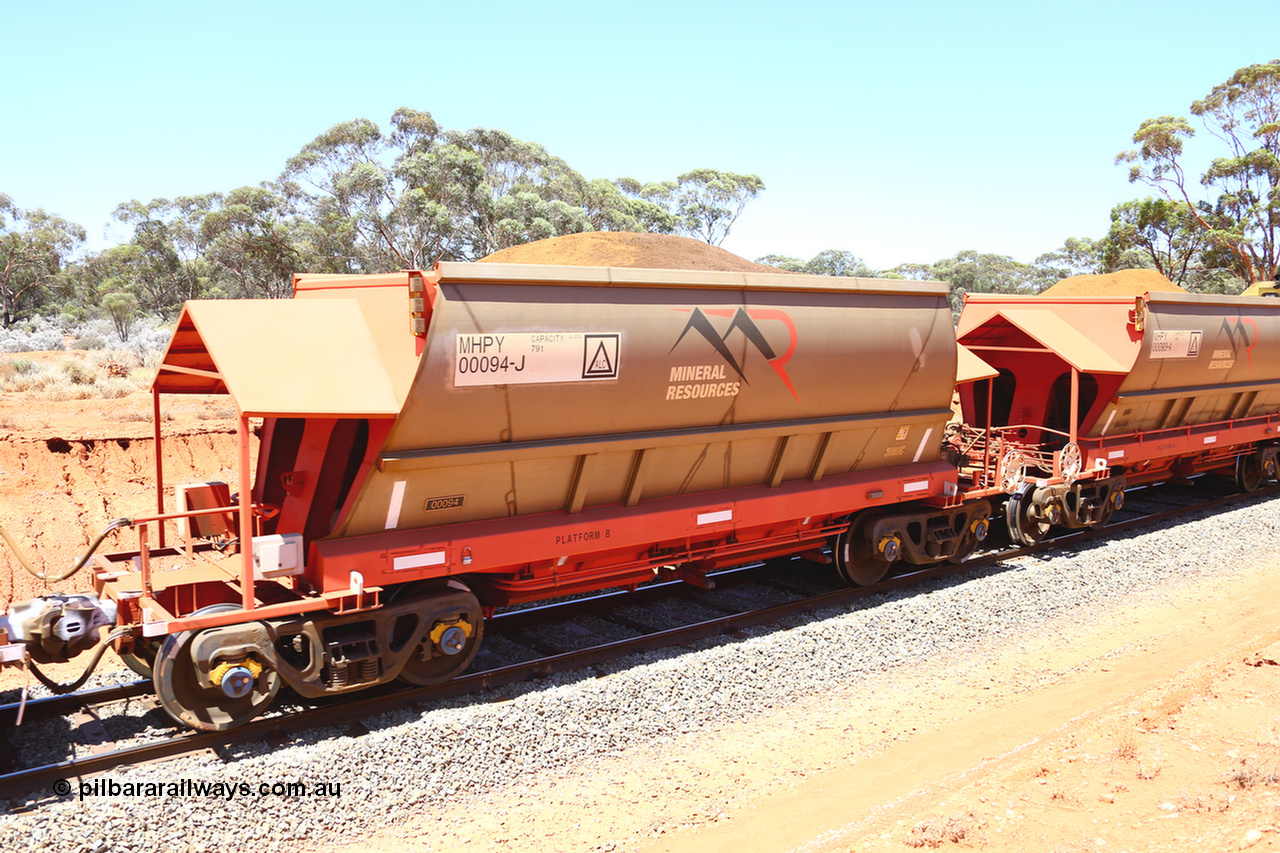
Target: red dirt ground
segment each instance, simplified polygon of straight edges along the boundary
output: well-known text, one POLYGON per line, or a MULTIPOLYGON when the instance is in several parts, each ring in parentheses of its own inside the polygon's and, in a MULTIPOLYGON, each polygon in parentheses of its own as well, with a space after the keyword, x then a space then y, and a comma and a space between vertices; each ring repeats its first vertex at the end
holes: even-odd
MULTIPOLYGON (((54 573, 71 564, 112 518, 155 512, 155 448, 150 417, 153 401, 149 392, 139 392, 120 399, 56 401, 29 399, 26 394, 0 393, 0 521, 37 565, 54 573)), ((162 400, 167 509, 172 509, 172 484, 218 479, 234 484, 238 477, 234 413, 225 398, 184 397, 162 400)), ((25 599, 50 589, 24 571, 6 547, 0 547, 0 603, 25 599)), ((137 534, 126 530, 113 534, 102 550, 137 549, 137 534)), ((72 591, 88 585, 80 575, 51 588, 56 591, 72 591)))

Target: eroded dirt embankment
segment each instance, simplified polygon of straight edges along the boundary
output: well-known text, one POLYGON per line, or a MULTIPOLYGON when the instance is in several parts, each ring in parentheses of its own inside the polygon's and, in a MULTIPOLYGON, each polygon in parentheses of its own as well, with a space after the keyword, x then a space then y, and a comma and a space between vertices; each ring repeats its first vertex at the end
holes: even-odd
MULTIPOLYGON (((44 570, 55 574, 71 564, 110 521, 118 517, 155 513, 155 441, 151 438, 127 437, 94 439, 12 435, 0 442, 0 521, 33 563, 44 570)), ((233 485, 238 482, 237 443, 234 429, 210 426, 163 437, 165 497, 166 510, 173 510, 173 484, 219 479, 233 485)), ((0 607, 49 591, 76 591, 92 587, 84 571, 67 581, 49 586, 29 575, 0 541, 0 607)), ((112 534, 99 549, 99 553, 137 549, 138 533, 127 529, 112 534)))

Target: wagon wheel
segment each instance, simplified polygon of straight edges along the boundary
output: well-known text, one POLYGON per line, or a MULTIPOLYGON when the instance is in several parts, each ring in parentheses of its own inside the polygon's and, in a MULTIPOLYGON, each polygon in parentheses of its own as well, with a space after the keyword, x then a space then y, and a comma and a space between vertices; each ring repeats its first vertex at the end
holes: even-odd
POLYGON ((437 620, 424 627, 424 635, 397 676, 401 681, 418 686, 431 686, 445 683, 458 676, 468 668, 478 653, 483 636, 484 622, 478 600, 470 590, 457 584, 450 593, 465 592, 465 601, 455 609, 455 618, 437 620))
POLYGON ((1068 442, 1059 453, 1058 463, 1060 476, 1067 485, 1073 484, 1080 474, 1082 467, 1082 456, 1079 446, 1073 442, 1068 442))
POLYGON ((870 540, 871 529, 880 515, 876 513, 868 513, 855 520, 845 530, 838 534, 833 552, 837 571, 841 578, 852 586, 870 586, 880 582, 889 572, 894 561, 884 559, 876 553, 870 540))
POLYGON ((1257 453, 1237 456, 1235 475, 1237 486, 1244 492, 1254 492, 1261 487, 1264 475, 1263 464, 1257 453))
POLYGON ((1037 519, 1032 515, 1034 508, 1032 501, 1035 485, 1027 483, 1018 492, 1010 496, 1005 506, 1006 514, 1006 522, 1010 538, 1014 543, 1029 546, 1035 545, 1044 539, 1052 526, 1050 522, 1037 519))
POLYGON ((990 505, 985 505, 976 511, 966 524, 961 536, 961 542, 954 553, 947 558, 948 562, 955 564, 960 564, 971 555, 980 541, 975 528, 983 527, 983 538, 984 540, 989 525, 990 513, 990 505))
POLYGON ((1090 527, 1095 529, 1103 527, 1109 523, 1116 509, 1123 505, 1123 489, 1110 493, 1104 505, 1101 509, 1098 518, 1090 527))
POLYGON ((141 638, 135 638, 131 651, 120 652, 119 656, 129 669, 140 676, 149 679, 153 677, 153 669, 156 657, 161 646, 161 641, 153 639, 141 638))
MULTIPOLYGON (((157 697, 167 713, 179 723, 204 731, 221 731, 230 729, 249 721, 267 709, 275 698, 281 683, 280 675, 268 666, 263 666, 260 673, 248 683, 244 673, 228 673, 228 690, 216 685, 202 683, 191 656, 192 641, 200 632, 194 629, 167 637, 155 660, 153 679, 157 697), (229 695, 228 691, 236 692, 236 685, 245 691, 240 697, 229 695)), ((197 610, 190 616, 195 617, 237 610, 239 606, 232 604, 216 604, 197 610)))

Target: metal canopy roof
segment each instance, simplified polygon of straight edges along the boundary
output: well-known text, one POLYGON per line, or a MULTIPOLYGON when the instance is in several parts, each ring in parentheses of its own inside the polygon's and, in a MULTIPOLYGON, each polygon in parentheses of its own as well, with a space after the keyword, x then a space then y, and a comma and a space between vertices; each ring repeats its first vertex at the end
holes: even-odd
POLYGON ((988 364, 966 347, 958 344, 957 349, 958 358, 957 363, 957 384, 962 384, 997 377, 999 372, 988 364))
POLYGON ((162 393, 230 394, 242 414, 290 416, 395 416, 403 406, 365 316, 357 299, 329 298, 284 300, 200 300, 187 302, 152 387, 162 393))
MULTIPOLYGON (((960 332, 960 341, 980 351, 985 346, 1009 345, 1001 339, 1008 335, 1010 327, 1019 331, 1081 372, 1125 374, 1131 370, 1140 345, 1125 332, 1123 323, 1115 330, 1110 316, 1099 316, 1099 311, 1080 311, 1068 313, 1051 304, 1037 305, 1024 303, 990 305, 993 310, 984 318, 960 332), (1063 315, 1071 316, 1071 322, 1063 315)), ((1115 313, 1114 307, 1102 306, 1111 309, 1108 314, 1115 313)))

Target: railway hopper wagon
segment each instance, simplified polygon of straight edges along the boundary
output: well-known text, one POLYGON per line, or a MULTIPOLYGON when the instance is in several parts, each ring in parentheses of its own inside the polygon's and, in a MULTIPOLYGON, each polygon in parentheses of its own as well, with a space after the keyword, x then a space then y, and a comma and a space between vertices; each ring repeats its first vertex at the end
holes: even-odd
POLYGON ((919 564, 961 555, 985 531, 987 502, 961 499, 956 467, 941 455, 956 375, 957 348, 944 284, 804 276, 547 266, 440 263, 433 270, 371 276, 297 276, 293 300, 192 301, 186 305, 154 381, 157 457, 155 512, 123 521, 139 533, 136 551, 93 557, 94 594, 43 597, 9 608, 9 659, 62 660, 93 645, 101 625, 129 665, 151 676, 161 703, 178 722, 210 731, 236 726, 266 709, 283 683, 306 698, 346 692, 397 679, 423 685, 444 682, 466 669, 481 643, 485 618, 501 605, 671 577, 702 585, 716 567, 782 555, 831 559, 851 583, 875 583, 896 559, 919 564), (159 425, 162 394, 228 394, 239 412, 240 483, 183 484, 166 507, 159 425))
POLYGON ((1186 478, 1198 472, 1221 471, 1234 475, 1242 490, 1255 491, 1265 478, 1275 479, 1280 406, 1280 305, 1269 299, 1152 292, 1142 296, 1034 297, 968 294, 957 328, 958 342, 988 365, 991 371, 959 386, 965 426, 951 435, 952 458, 958 463, 961 489, 968 495, 988 495, 1003 512, 1012 538, 1027 545, 1040 540, 1056 522, 1073 529, 1103 524, 1123 500, 1125 485, 1186 478))

